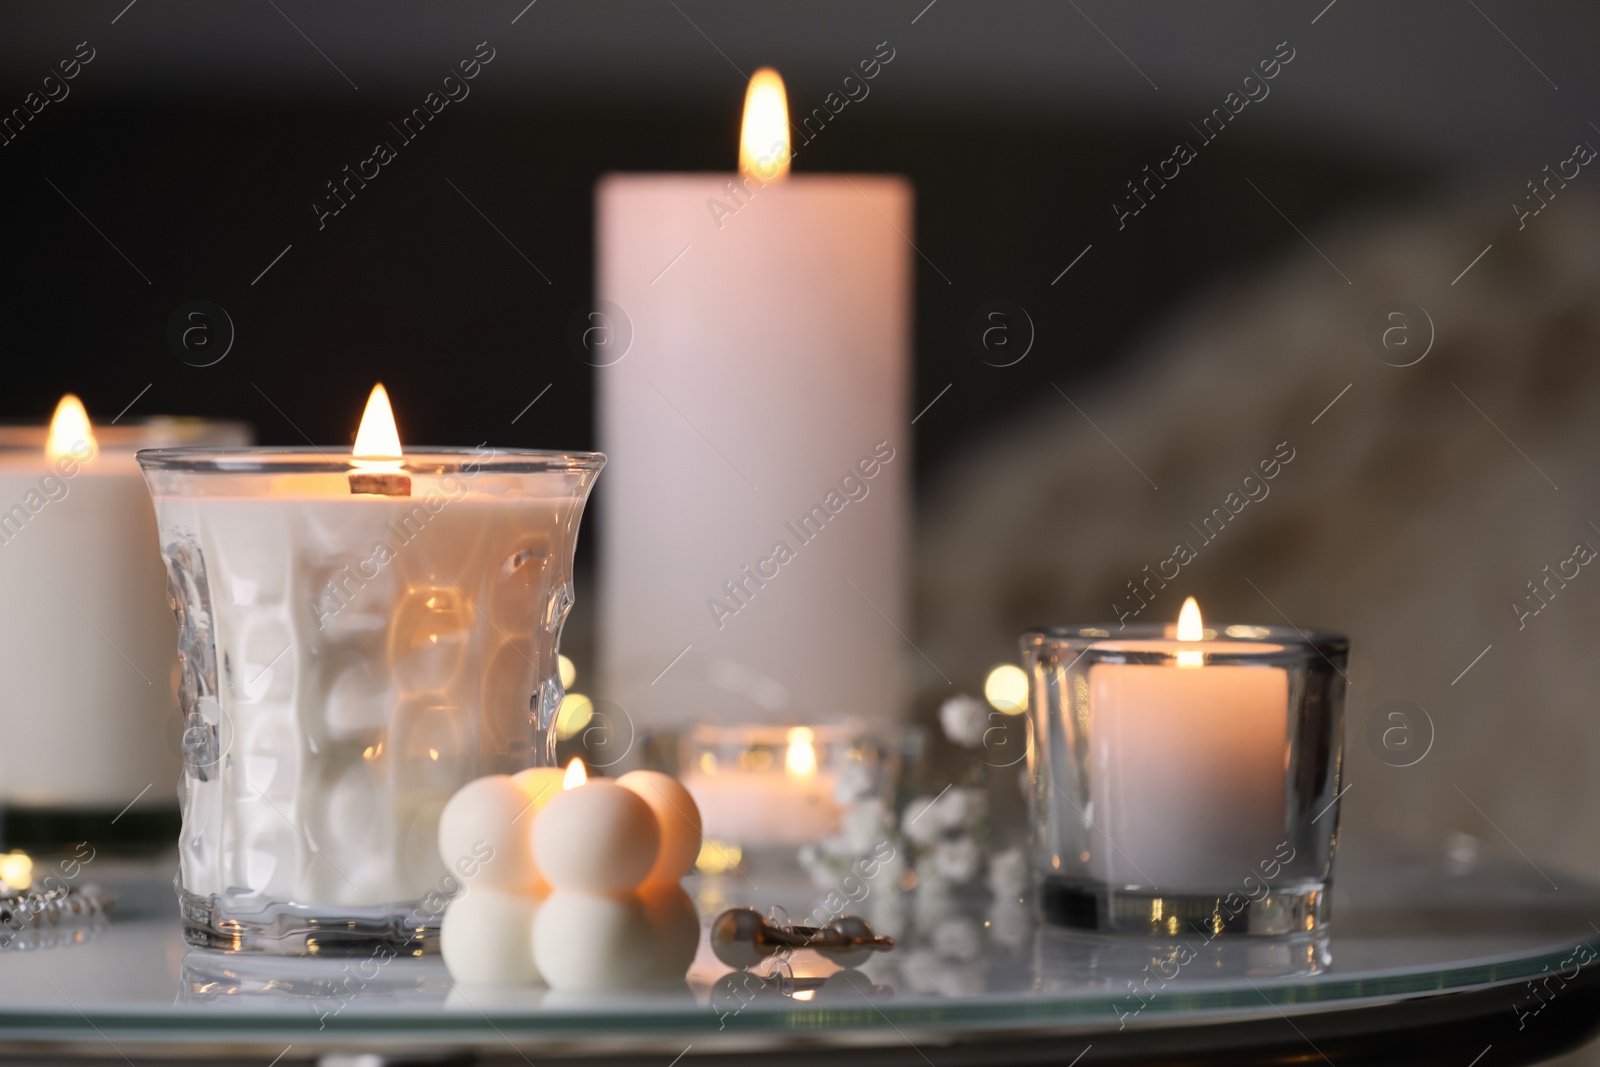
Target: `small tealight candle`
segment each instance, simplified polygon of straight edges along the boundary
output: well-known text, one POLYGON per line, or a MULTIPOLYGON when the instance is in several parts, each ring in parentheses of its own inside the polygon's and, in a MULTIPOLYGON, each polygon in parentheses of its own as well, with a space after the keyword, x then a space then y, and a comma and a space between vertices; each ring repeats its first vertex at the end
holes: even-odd
POLYGON ((1197 932, 1275 935, 1316 931, 1326 922, 1338 823, 1348 638, 1299 628, 1205 624, 1196 601, 1188 598, 1175 625, 1047 627, 1025 633, 1022 646, 1030 683, 1034 831, 1041 911, 1047 920, 1072 927, 1168 936, 1197 932))
POLYGON ((1114 846, 1092 849, 1090 872, 1113 885, 1149 880, 1160 887, 1225 887, 1274 855, 1276 843, 1285 839, 1288 672, 1269 666, 1223 665, 1207 661, 1208 653, 1229 651, 1229 643, 1208 640, 1198 605, 1192 596, 1184 603, 1173 641, 1104 641, 1099 647, 1134 654, 1155 650, 1175 652, 1175 666, 1136 663, 1096 663, 1087 670, 1094 729, 1089 796, 1096 822, 1114 846))
POLYGON ((606 779, 588 780, 581 760, 574 759, 567 771, 564 790, 550 800, 537 819, 533 832, 533 851, 539 871, 555 889, 595 894, 622 894, 634 891, 656 865, 663 837, 659 821, 650 804, 630 788, 606 779))

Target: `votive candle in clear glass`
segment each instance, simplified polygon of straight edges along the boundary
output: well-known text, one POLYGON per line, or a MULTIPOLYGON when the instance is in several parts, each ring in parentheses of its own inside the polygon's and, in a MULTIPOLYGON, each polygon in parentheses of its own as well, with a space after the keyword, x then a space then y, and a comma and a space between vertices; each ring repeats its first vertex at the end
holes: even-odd
POLYGON ((1238 932, 1280 934, 1317 930, 1326 923, 1338 824, 1347 638, 1289 628, 1230 625, 1180 637, 1175 627, 1145 624, 1122 627, 1053 627, 1028 632, 1021 643, 1030 678, 1032 802, 1041 909, 1048 920, 1073 927, 1161 934, 1238 932))

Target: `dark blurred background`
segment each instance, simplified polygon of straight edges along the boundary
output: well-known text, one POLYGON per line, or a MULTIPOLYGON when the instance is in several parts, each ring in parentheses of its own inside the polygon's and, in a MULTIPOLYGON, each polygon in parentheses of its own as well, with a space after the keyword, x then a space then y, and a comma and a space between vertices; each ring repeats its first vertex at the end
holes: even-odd
POLYGON ((1585 121, 1600 10, 1549 5, 1336 3, 1190 5, 884 3, 569 2, 322 6, 287 1, 111 3, 14 7, 5 12, 0 104, 13 107, 84 40, 96 58, 0 152, 0 190, 7 202, 7 388, 0 392, 0 419, 44 420, 62 391, 78 390, 97 421, 162 412, 250 420, 264 444, 345 443, 373 379, 388 383, 408 442, 592 447, 592 370, 567 350, 566 322, 591 293, 592 185, 607 170, 732 170, 745 72, 772 63, 786 76, 794 111, 815 105, 884 40, 896 58, 796 161, 798 171, 903 172, 918 188, 917 408, 951 382, 966 399, 915 424, 921 477, 1051 381, 1098 376, 1187 292, 1300 237, 1242 179, 1247 175, 1304 231, 1358 203, 1400 203, 1455 175, 1562 148, 1585 121), (1297 54, 1258 102, 1121 233, 1110 204, 1137 177, 1286 39, 1297 54), (484 40, 496 59, 323 230, 311 205, 413 107, 484 40), (1006 370, 980 363, 964 342, 967 316, 990 297, 1026 306, 1039 334, 1032 359, 1006 370), (189 367, 167 344, 168 317, 190 299, 220 304, 237 330, 231 352, 215 367, 189 367), (1486 16, 1561 83, 1556 92, 1486 16), (1050 282, 1088 244, 1095 250, 1056 284, 1050 282), (514 426, 511 420, 549 383, 550 391, 514 426))

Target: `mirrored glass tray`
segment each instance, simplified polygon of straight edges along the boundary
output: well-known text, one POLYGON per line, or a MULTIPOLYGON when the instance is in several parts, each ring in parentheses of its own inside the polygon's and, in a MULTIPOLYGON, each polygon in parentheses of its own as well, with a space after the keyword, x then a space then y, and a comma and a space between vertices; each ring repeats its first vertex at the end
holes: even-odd
MULTIPOLYGON (((1568 1046, 1600 1026, 1600 927, 1600 890, 1555 874, 1560 888, 1526 862, 1350 853, 1340 858, 1331 933, 1320 940, 1177 936, 1162 940, 1084 934, 1037 926, 1027 905, 976 897, 929 909, 909 894, 899 898, 898 947, 845 974, 812 952, 795 955, 789 975, 755 995, 704 946, 681 988, 666 992, 575 996, 543 990, 455 989, 438 957, 397 959, 375 969, 353 959, 293 959, 232 955, 184 946, 167 865, 96 866, 95 880, 119 894, 109 925, 18 940, 0 955, 0 1052, 51 1047, 104 1056, 236 1054, 271 1058, 293 1047, 285 1063, 328 1049, 452 1050, 539 1064, 602 1055, 664 1064, 689 1047, 698 1055, 850 1048, 885 1062, 953 1064, 986 1049, 984 1062, 1046 1058, 1064 1063, 1092 1044, 1098 1063, 1157 1047, 1208 1051, 1224 1063, 1241 1048, 1282 1047, 1285 1056, 1328 1055, 1362 1037, 1396 1046, 1397 1036, 1424 1034, 1441 1056, 1498 1042, 1495 1063, 1532 1062, 1510 1054, 1520 1044, 1531 1054, 1568 1046)), ((690 880, 705 924, 723 907, 780 905, 799 918, 827 895, 788 872, 752 870, 690 880)), ((895 915, 880 898, 851 911, 895 915)), ((1393 1062, 1434 1062, 1419 1052, 1393 1062)))

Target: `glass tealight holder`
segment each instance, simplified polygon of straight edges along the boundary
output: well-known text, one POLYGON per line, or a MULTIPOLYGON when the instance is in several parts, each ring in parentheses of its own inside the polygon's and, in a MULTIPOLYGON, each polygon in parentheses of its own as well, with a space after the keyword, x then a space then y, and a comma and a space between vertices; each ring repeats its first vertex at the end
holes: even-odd
POLYGON ((1160 935, 1289 934, 1318 931, 1326 926, 1338 828, 1347 638, 1278 627, 1232 626, 1208 629, 1200 641, 1177 641, 1172 627, 1131 625, 1124 627, 1055 627, 1026 632, 1021 641, 1031 687, 1031 800, 1040 907, 1047 921, 1070 927, 1160 935))
POLYGON ((417 450, 378 469, 344 455, 292 450, 204 450, 184 448, 139 453, 156 511, 178 632, 180 701, 185 715, 179 890, 185 938, 193 946, 284 954, 434 952, 444 907, 471 875, 445 866, 437 851, 440 810, 458 787, 484 774, 509 773, 549 759, 562 689, 557 661, 559 634, 572 603, 571 564, 583 505, 605 458, 599 454, 493 450, 417 450))
POLYGON ((783 725, 779 724, 705 724, 668 737, 646 739, 648 761, 673 768, 699 805, 706 842, 699 865, 702 872, 715 873, 755 861, 764 866, 786 859, 792 866, 798 850, 839 833, 844 814, 851 805, 873 796, 892 804, 907 754, 904 744, 878 736, 856 724, 783 725))

